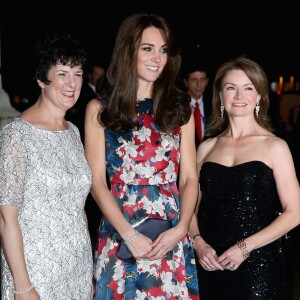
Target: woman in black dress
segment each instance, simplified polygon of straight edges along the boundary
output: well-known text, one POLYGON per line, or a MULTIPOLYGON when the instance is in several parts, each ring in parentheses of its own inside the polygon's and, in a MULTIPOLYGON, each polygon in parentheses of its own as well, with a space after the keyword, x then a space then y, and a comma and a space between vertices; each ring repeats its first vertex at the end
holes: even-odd
POLYGON ((206 129, 206 133, 211 136, 197 148, 197 165, 199 173, 200 192, 196 211, 190 226, 190 233, 193 238, 193 245, 198 258, 198 266, 200 293, 201 300, 218 300, 283 299, 284 275, 284 268, 282 248, 280 238, 300 223, 300 191, 292 157, 287 143, 273 134, 267 114, 269 105, 268 82, 265 71, 255 62, 243 56, 222 64, 217 70, 213 87, 213 112, 210 124, 206 129))

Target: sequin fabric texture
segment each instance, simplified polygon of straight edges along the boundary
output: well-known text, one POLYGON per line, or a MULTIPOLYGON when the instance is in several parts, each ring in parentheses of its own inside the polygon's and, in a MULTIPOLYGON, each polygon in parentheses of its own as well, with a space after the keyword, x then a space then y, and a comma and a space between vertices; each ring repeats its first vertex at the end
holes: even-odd
MULTIPOLYGON (((153 218, 168 219, 172 221, 173 225, 177 225, 180 212, 180 206, 178 190, 176 184, 180 154, 180 127, 170 134, 163 134, 155 127, 153 113, 153 102, 150 98, 139 102, 137 106, 137 114, 141 126, 140 130, 120 133, 107 128, 105 132, 106 144, 107 169, 111 182, 112 193, 127 220, 132 221, 141 219, 148 214, 153 218)), ((119 247, 120 237, 108 221, 104 219, 100 228, 94 272, 96 280, 96 300, 121 299, 129 300, 136 299, 180 299, 184 300, 191 299, 199 299, 198 292, 197 277, 194 253, 188 236, 184 237, 164 258, 153 261, 135 259, 123 261, 116 256, 119 247)))
MULTIPOLYGON (((219 255, 240 240, 249 236, 265 227, 275 219, 279 204, 272 170, 267 165, 260 161, 252 161, 229 167, 211 162, 205 162, 202 166, 200 173, 200 181, 202 196, 198 217, 199 227, 204 240, 214 248, 219 255)), ((252 251, 250 257, 240 265, 236 271, 206 271, 199 265, 200 296, 202 300, 284 300, 283 293, 284 273, 281 241, 277 240, 263 247, 252 251)))
MULTIPOLYGON (((48 131, 37 128, 23 120, 18 118, 2 129, 0 136, 0 205, 9 205, 18 206, 20 209, 18 218, 23 237, 25 259, 31 282, 39 293, 41 300, 89 300, 92 282, 92 255, 91 244, 84 209, 85 201, 91 186, 91 173, 84 155, 84 150, 80 140, 79 131, 72 123, 68 122, 69 129, 62 131, 48 131)), ((14 300, 13 292, 14 286, 12 277, 2 251, 1 250, 2 278, 2 300, 14 300)))

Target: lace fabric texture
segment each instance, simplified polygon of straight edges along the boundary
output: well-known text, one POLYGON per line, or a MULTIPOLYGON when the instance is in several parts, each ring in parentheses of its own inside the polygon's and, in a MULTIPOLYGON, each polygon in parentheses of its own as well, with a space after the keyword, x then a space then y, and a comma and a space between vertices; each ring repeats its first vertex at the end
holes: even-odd
MULTIPOLYGON (((0 205, 9 205, 18 206, 20 209, 18 218, 23 237, 25 259, 31 282, 38 292, 42 300, 66 299, 83 300, 89 300, 92 281, 92 257, 91 244, 84 209, 85 201, 91 186, 91 173, 84 155, 84 150, 80 140, 78 129, 69 121, 69 130, 59 131, 48 131, 37 128, 29 123, 17 118, 11 123, 5 126, 0 133, 0 205)), ((14 300, 13 294, 14 286, 12 276, 1 250, 2 280, 2 300, 14 300)))

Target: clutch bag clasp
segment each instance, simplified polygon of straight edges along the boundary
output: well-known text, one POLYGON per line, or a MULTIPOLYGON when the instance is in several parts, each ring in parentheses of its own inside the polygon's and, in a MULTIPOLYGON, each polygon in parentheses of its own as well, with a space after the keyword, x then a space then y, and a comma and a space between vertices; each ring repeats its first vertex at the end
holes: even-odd
POLYGON ((135 228, 141 224, 143 223, 151 217, 147 216, 145 217, 140 220, 139 220, 132 225, 133 228, 135 228))

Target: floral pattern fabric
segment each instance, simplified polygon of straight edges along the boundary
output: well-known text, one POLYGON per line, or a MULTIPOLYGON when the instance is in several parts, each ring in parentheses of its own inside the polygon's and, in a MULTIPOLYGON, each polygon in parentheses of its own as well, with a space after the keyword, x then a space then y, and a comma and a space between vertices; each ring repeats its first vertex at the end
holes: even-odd
MULTIPOLYGON (((180 143, 181 131, 179 127, 172 134, 166 134, 159 131, 155 125, 153 113, 153 102, 150 98, 137 103, 137 113, 141 128, 135 131, 125 132, 118 132, 108 128, 105 130, 107 169, 111 184, 111 191, 117 203, 128 221, 133 222, 147 216, 154 218, 171 220, 174 227, 178 222, 180 211, 180 205, 178 189, 176 184, 180 154, 180 143)), ((105 217, 101 223, 99 229, 98 243, 96 250, 94 269, 94 274, 96 281, 95 300, 115 299, 123 299, 127 300, 138 299, 160 300, 165 299, 199 299, 197 274, 193 249, 188 234, 163 258, 154 261, 134 259, 123 261, 116 256, 121 238, 105 217)))

